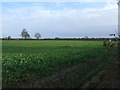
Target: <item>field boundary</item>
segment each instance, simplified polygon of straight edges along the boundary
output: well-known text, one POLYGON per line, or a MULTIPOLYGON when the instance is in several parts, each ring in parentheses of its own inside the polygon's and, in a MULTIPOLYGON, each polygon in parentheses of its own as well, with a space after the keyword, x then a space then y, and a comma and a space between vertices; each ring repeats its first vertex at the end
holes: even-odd
MULTIPOLYGON (((23 39, 20 38, 16 39, 0 39, 1 40, 74 40, 87 41, 100 41, 107 40, 112 39, 110 40, 116 41, 116 39, 114 38, 87 38, 89 39, 81 38, 63 38, 55 39, 51 38, 45 39, 23 39)), ((120 41, 120 39, 117 39, 117 41, 120 41)))

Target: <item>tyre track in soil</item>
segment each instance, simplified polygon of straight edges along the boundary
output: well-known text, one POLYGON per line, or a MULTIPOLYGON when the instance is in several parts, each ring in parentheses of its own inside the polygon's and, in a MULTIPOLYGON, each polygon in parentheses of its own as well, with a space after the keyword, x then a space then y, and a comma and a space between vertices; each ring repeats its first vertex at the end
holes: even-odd
POLYGON ((39 77, 29 81, 29 80, 18 86, 20 88, 41 88, 41 84, 42 85, 46 82, 50 80, 56 79, 58 77, 64 77, 64 75, 73 71, 76 69, 81 67, 85 65, 85 63, 81 63, 76 65, 75 65, 71 67, 69 67, 63 70, 62 68, 62 70, 52 74, 51 76, 43 77, 39 77))
MULTIPOLYGON (((48 82, 47 81, 56 79, 58 77, 64 77, 64 75, 73 71, 87 64, 85 63, 80 63, 78 64, 73 66, 65 67, 67 68, 60 70, 62 71, 53 72, 52 75, 44 77, 38 77, 34 79, 30 80, 27 81, 18 86, 20 88, 39 88, 43 87, 41 86, 45 84, 44 83, 48 82)), ((105 56, 107 52, 106 52, 102 55, 105 56)))

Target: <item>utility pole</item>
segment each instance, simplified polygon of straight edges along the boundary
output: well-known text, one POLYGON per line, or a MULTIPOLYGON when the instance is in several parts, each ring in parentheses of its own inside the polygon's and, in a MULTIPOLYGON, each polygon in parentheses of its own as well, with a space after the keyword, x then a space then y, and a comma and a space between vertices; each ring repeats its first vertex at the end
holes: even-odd
POLYGON ((120 40, 120 0, 119 0, 118 5, 118 37, 120 40))
POLYGON ((120 41, 119 43, 120 37, 120 0, 118 0, 118 4, 117 2, 118 6, 118 42, 117 40, 118 44, 117 46, 118 46, 117 58, 118 56, 117 60, 118 58, 118 84, 120 84, 120 63, 119 65, 120 61, 120 41))

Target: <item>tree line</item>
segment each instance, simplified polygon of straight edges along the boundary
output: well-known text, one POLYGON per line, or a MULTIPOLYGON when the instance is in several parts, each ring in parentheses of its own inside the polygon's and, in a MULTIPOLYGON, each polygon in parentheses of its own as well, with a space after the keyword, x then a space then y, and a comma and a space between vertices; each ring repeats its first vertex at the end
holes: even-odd
MULTIPOLYGON (((23 29, 20 35, 22 38, 23 39, 30 39, 30 35, 26 29, 23 29)), ((34 37, 37 39, 40 39, 41 38, 41 34, 39 33, 35 33, 34 37)), ((4 38, 6 39, 12 39, 12 37, 10 36, 6 37, 4 38)))

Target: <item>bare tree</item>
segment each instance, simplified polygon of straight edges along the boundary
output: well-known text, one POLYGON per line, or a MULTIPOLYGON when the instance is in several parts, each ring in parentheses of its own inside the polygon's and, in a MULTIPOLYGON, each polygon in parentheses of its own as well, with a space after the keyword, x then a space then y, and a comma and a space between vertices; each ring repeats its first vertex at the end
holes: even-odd
POLYGON ((86 39, 90 38, 88 36, 84 36, 85 40, 86 39))
POLYGON ((41 38, 41 34, 40 33, 36 33, 35 36, 37 39, 41 38))
POLYGON ((27 33, 29 32, 25 30, 27 29, 23 29, 20 36, 22 36, 22 38, 27 39, 31 38, 30 37, 29 33, 27 33))
POLYGON ((22 38, 25 38, 26 29, 23 29, 20 36, 22 36, 22 38))
POLYGON ((29 35, 28 31, 26 31, 26 39, 30 39, 30 33, 29 35))
POLYGON ((11 36, 8 36, 8 39, 12 39, 11 36))

